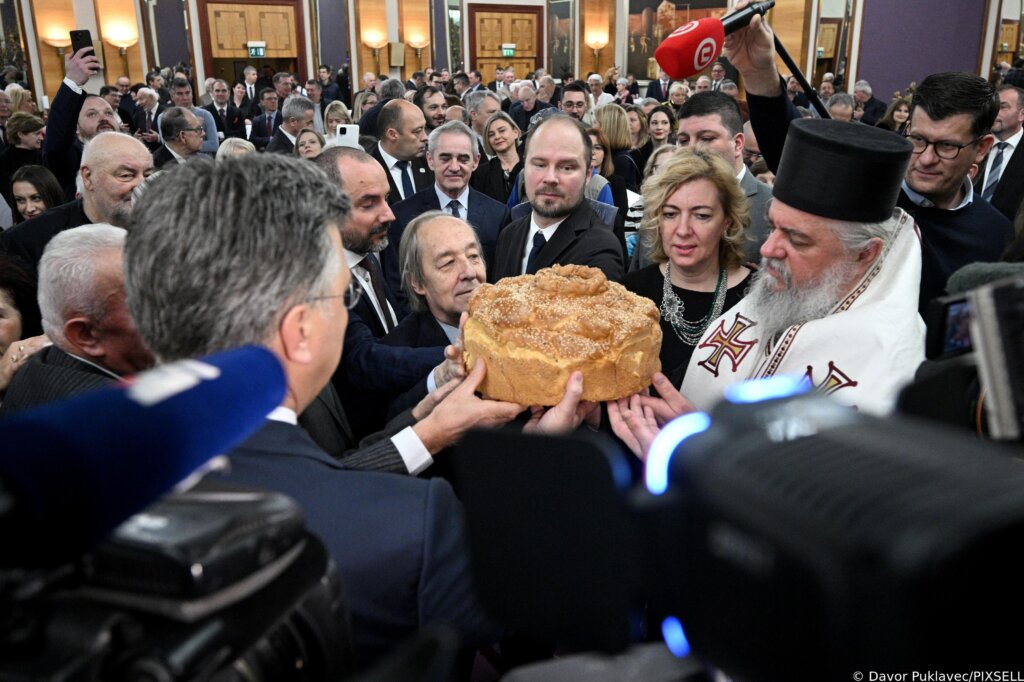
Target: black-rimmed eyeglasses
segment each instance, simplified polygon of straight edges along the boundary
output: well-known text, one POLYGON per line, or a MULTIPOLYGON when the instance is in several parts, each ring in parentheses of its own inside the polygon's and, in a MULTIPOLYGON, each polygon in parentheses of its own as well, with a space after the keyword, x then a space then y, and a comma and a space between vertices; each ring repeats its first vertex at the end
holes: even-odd
POLYGON ((932 146, 936 155, 940 158, 947 160, 951 160, 957 158, 961 150, 969 146, 976 144, 986 136, 986 133, 966 143, 962 144, 950 141, 931 141, 919 135, 911 133, 904 133, 904 137, 911 142, 913 154, 920 154, 924 153, 928 146, 932 146))

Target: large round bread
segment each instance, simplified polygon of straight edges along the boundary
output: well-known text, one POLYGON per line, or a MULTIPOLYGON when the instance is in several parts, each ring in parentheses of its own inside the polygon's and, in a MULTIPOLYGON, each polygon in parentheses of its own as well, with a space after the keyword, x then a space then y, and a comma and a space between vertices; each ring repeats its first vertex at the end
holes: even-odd
POLYGON ((628 291, 618 283, 609 282, 599 269, 569 264, 545 269, 533 275, 505 278, 495 285, 483 285, 474 292, 469 304, 469 317, 464 328, 465 361, 470 370, 478 358, 483 358, 488 370, 480 390, 487 396, 526 405, 555 405, 562 399, 570 374, 578 369, 584 373, 584 400, 603 401, 626 397, 649 386, 653 374, 660 370, 659 352, 662 340, 658 310, 652 301, 628 291))

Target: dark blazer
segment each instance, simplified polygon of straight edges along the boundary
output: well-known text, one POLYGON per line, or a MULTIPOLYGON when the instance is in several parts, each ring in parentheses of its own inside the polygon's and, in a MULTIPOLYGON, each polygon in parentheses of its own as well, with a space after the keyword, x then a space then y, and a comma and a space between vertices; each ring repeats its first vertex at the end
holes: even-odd
POLYGON ((240 106, 238 108, 245 118, 252 120, 257 116, 263 113, 258 101, 258 91, 257 93, 257 97, 252 99, 245 95, 240 106))
POLYGON ((23 222, 5 231, 0 233, 0 250, 19 259, 34 275, 39 261, 46 246, 53 236, 65 230, 95 222, 84 213, 83 202, 79 199, 48 210, 32 219, 23 222))
POLYGON ((867 125, 874 125, 883 118, 887 109, 887 105, 880 100, 872 96, 867 102, 863 104, 863 113, 860 121, 867 125))
POLYGON ((522 157, 516 166, 512 170, 510 174, 511 181, 506 185, 505 178, 500 159, 496 156, 488 160, 483 155, 480 164, 471 177, 470 183, 472 188, 503 204, 507 202, 510 194, 510 188, 523 167, 524 161, 522 157))
MULTIPOLYGON (((600 268, 610 280, 618 282, 624 276, 623 255, 622 248, 611 227, 599 219, 587 202, 582 201, 558 228, 540 252, 535 264, 537 270, 556 264, 575 264, 600 268)), ((494 266, 489 269, 489 282, 495 282, 504 277, 524 274, 521 270, 521 263, 530 229, 530 215, 508 225, 499 236, 494 266)))
POLYGON ((428 622, 440 622, 457 630, 471 646, 499 636, 483 614, 473 590, 461 507, 448 484, 440 479, 423 480, 406 476, 349 470, 323 453, 300 427, 268 420, 256 433, 229 453, 232 470, 217 477, 236 483, 278 491, 295 499, 305 509, 307 527, 321 538, 336 563, 348 596, 357 658, 362 667, 388 652, 428 622))
POLYGON ((510 117, 513 119, 522 131, 528 130, 530 118, 535 114, 547 108, 554 106, 536 99, 532 110, 528 112, 523 109, 522 104, 518 101, 510 105, 508 112, 510 117))
POLYGON ((154 168, 158 170, 168 167, 172 167, 179 164, 177 160, 166 146, 167 145, 161 145, 153 154, 153 158, 154 168))
POLYGON ((667 87, 663 89, 659 79, 654 79, 649 82, 646 91, 646 97, 654 98, 660 102, 664 102, 667 101, 669 91, 674 81, 670 80, 667 87))
MULTIPOLYGON (((145 110, 137 107, 132 114, 132 120, 130 128, 133 134, 145 128, 146 114, 145 110)), ((167 107, 158 104, 152 118, 152 131, 157 133, 157 120, 167 107)), ((150 143, 146 143, 151 152, 155 151, 162 145, 158 138, 156 142, 150 143)))
MULTIPOLYGON (((395 329, 382 339, 381 343, 388 346, 416 348, 443 348, 450 344, 448 337, 438 322, 427 309, 406 316, 395 329)), ((407 391, 392 400, 388 412, 389 416, 395 415, 412 408, 428 394, 426 381, 420 381, 407 391)))
POLYGON ((77 137, 77 121, 87 93, 77 94, 62 82, 51 104, 42 150, 45 165, 53 172, 65 193, 67 201, 73 200, 76 194, 76 178, 81 164, 82 144, 77 137))
MULTIPOLYGON (((1016 149, 1003 170, 990 204, 1010 220, 1014 221, 1024 197, 1024 149, 1016 149)), ((979 163, 982 170, 975 179, 975 190, 980 195, 984 188, 980 185, 983 181, 983 172, 987 162, 987 157, 979 163)))
POLYGON ((48 346, 32 356, 20 370, 15 373, 0 406, 0 415, 58 401, 112 384, 116 381, 113 377, 86 363, 78 360, 55 346, 48 346))
MULTIPOLYGON (((468 199, 468 212, 463 217, 476 231, 484 253, 485 263, 493 263, 499 233, 509 221, 509 210, 505 205, 475 190, 470 187, 468 199)), ((412 197, 397 204, 393 207, 395 218, 390 227, 390 242, 400 244, 402 235, 407 224, 414 218, 428 211, 442 209, 434 185, 432 185, 426 189, 418 192, 412 197)))
MULTIPOLYGON (((433 173, 429 169, 424 158, 418 157, 410 162, 410 170, 413 178, 414 188, 417 192, 433 185, 434 179, 433 173)), ((401 189, 396 183, 380 152, 379 146, 374 146, 370 154, 384 169, 389 185, 390 191, 388 199, 388 204, 393 207, 403 200, 401 189)))
POLYGON ((245 129, 245 117, 242 111, 229 102, 226 107, 226 124, 221 118, 216 104, 212 103, 204 108, 211 113, 214 119, 218 132, 223 133, 225 139, 230 137, 245 138, 246 134, 245 129))
POLYGON ((289 140, 284 131, 278 128, 270 141, 267 145, 264 151, 268 153, 276 153, 290 155, 294 153, 294 144, 289 140))
MULTIPOLYGON (((273 135, 266 135, 266 129, 268 114, 264 113, 258 115, 253 119, 249 139, 258 149, 263 149, 269 144, 273 135)), ((273 131, 276 133, 282 121, 280 110, 276 110, 272 115, 273 121, 273 131)))

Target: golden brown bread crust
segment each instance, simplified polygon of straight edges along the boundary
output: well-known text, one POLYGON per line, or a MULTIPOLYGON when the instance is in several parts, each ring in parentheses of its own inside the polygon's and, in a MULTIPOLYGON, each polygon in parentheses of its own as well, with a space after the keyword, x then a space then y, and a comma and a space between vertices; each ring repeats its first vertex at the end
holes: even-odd
POLYGON ((465 361, 470 370, 478 357, 485 360, 488 372, 480 390, 487 396, 526 405, 555 405, 561 400, 570 374, 578 369, 584 373, 584 400, 597 401, 613 400, 631 395, 649 386, 652 375, 660 369, 659 353, 662 339, 658 310, 652 301, 628 291, 618 283, 608 282, 600 269, 577 265, 555 266, 531 275, 505 278, 495 285, 483 285, 476 290, 469 302, 469 317, 464 328, 465 361))

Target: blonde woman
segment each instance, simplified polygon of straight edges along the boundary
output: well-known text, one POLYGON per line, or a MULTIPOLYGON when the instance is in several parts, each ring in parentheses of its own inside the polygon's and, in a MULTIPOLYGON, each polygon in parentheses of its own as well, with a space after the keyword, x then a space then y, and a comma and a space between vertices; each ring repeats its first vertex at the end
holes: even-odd
POLYGON ((625 110, 617 104, 608 104, 599 107, 594 111, 595 126, 603 132, 608 139, 609 149, 605 151, 611 155, 615 169, 614 173, 623 179, 627 189, 638 193, 641 182, 641 174, 640 167, 632 152, 632 139, 630 134, 628 118, 625 110))

